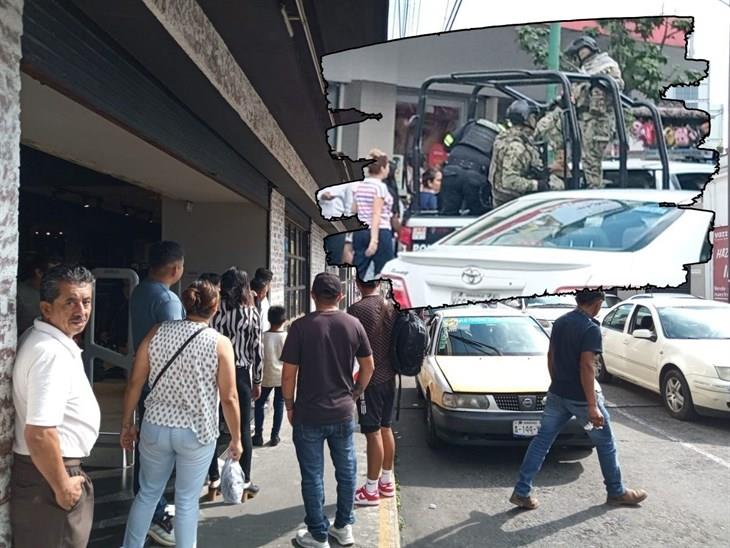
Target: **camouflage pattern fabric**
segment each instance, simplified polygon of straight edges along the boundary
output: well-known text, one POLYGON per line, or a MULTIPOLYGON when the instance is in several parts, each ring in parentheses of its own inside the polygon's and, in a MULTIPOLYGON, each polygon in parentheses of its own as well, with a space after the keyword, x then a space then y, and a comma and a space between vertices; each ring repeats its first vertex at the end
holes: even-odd
MULTIPOLYGON (((584 176, 588 188, 603 188, 603 182, 601 162, 606 149, 612 137, 615 126, 615 116, 607 90, 582 82, 571 85, 571 95, 576 107, 581 138, 582 164, 584 176)), ((537 123, 535 137, 539 140, 545 140, 555 152, 563 149, 562 110, 557 107, 544 115, 537 123)), ((590 75, 604 74, 611 77, 616 83, 620 91, 624 89, 624 84, 619 66, 606 52, 590 56, 581 67, 581 72, 590 75)))
MULTIPOLYGON (((538 150, 531 140, 532 129, 524 126, 513 126, 498 136, 494 143, 492 161, 490 166, 489 179, 492 185, 493 207, 497 207, 515 198, 538 190, 538 181, 535 177, 535 172, 543 169, 542 161, 538 150)), ((551 174, 549 182, 551 190, 562 190, 564 186, 563 181, 551 174)))

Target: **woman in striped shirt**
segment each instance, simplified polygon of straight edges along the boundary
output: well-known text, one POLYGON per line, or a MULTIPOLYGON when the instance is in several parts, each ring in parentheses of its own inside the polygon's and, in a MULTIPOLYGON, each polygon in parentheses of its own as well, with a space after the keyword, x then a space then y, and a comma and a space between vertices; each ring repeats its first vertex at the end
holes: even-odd
MULTIPOLYGON (((386 263, 394 257, 394 248, 392 235, 391 220, 393 208, 393 198, 383 180, 388 176, 389 170, 388 156, 383 152, 374 148, 368 155, 374 162, 367 166, 368 177, 356 185, 353 192, 354 204, 358 218, 361 222, 369 226, 369 230, 354 231, 353 236, 354 261, 359 279, 365 280, 372 262, 374 269, 373 276, 377 277, 386 263)), ((372 275, 366 278, 371 279, 372 275)))
POLYGON ((246 272, 232 267, 221 276, 221 302, 219 311, 213 318, 212 325, 218 332, 230 338, 234 350, 236 370, 236 382, 239 398, 241 421, 241 437, 244 450, 241 463, 246 483, 246 499, 255 496, 260 488, 251 482, 251 469, 252 443, 250 427, 251 419, 251 403, 260 396, 263 370, 260 315, 254 304, 250 289, 248 276, 246 272))

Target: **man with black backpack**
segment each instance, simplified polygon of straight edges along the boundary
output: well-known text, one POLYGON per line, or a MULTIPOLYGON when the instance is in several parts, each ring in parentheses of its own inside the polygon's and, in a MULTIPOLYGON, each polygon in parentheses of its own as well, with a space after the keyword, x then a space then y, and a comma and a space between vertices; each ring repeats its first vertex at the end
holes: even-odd
POLYGON ((378 506, 381 497, 393 497, 395 493, 393 470, 395 451, 395 441, 391 426, 394 417, 396 388, 395 378, 396 374, 391 365, 393 327, 397 316, 397 312, 392 302, 384 299, 380 291, 380 280, 375 280, 364 282, 357 278, 357 286, 363 298, 348 308, 348 313, 358 319, 365 329, 373 354, 375 369, 370 382, 357 403, 358 414, 361 431, 366 436, 367 446, 367 482, 355 492, 355 504, 359 506, 378 506))

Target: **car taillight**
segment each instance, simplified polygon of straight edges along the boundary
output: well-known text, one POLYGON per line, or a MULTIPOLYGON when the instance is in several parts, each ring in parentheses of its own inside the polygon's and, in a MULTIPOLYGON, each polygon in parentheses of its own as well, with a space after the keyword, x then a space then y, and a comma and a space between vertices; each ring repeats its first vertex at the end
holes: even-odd
POLYGON ((387 279, 391 282, 392 294, 393 299, 397 302, 400 308, 411 308, 411 302, 408 293, 405 281, 401 278, 388 275, 386 279, 387 279))
POLYGON ((412 248, 412 230, 410 227, 402 226, 400 230, 398 239, 399 243, 403 245, 407 251, 412 248))

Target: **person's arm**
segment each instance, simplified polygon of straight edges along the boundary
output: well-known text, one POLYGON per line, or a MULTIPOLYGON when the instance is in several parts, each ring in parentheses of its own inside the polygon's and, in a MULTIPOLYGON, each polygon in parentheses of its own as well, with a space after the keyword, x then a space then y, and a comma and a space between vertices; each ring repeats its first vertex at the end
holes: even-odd
POLYGON ((121 446, 126 449, 132 449, 134 443, 137 439, 138 432, 133 420, 134 411, 138 405, 142 390, 148 379, 150 371, 149 354, 149 345, 151 340, 157 332, 159 325, 155 325, 149 332, 140 345, 136 353, 134 363, 131 374, 128 380, 124 396, 123 405, 120 441, 121 446))
POLYGON ((82 494, 82 486, 85 481, 83 476, 70 477, 63 463, 58 434, 56 427, 49 427, 26 425, 24 432, 24 436, 33 463, 52 488, 57 504, 65 510, 70 510, 78 501, 82 494))
POLYGON ((379 242, 380 218, 381 212, 384 205, 384 198, 379 196, 374 199, 373 204, 372 218, 370 224, 370 240, 369 245, 365 253, 365 255, 369 257, 374 255, 377 250, 379 242))
POLYGON ((512 142, 507 146, 503 152, 502 161, 502 186, 512 191, 516 194, 521 195, 538 190, 538 180, 530 178, 526 176, 531 167, 530 156, 524 145, 516 142, 512 142))
POLYGON ((298 365, 297 365, 284 361, 282 368, 282 376, 281 383, 282 395, 287 413, 287 417, 290 424, 293 425, 294 415, 294 398, 298 372, 298 365))
POLYGON ((357 400, 360 397, 367 387, 372 377, 375 367, 372 355, 365 357, 357 357, 357 361, 359 366, 358 379, 354 387, 352 395, 353 399, 357 400))
POLYGON ((56 362, 55 355, 45 354, 40 356, 29 372, 28 379, 28 406, 26 424, 23 434, 33 463, 52 488, 57 505, 69 511, 82 495, 83 476, 70 477, 63 463, 57 427, 62 422, 65 411, 66 400, 65 395, 69 393, 70 388, 67 377, 63 372, 63 365, 56 362))
POLYGON ((600 328, 593 326, 585 333, 581 342, 580 367, 580 376, 581 384, 587 403, 589 421, 597 428, 603 427, 603 416, 597 405, 595 386, 595 364, 597 357, 602 351, 602 345, 600 328))
POLYGON ((547 357, 547 365, 550 378, 552 383, 554 380, 554 355, 552 338, 551 337, 547 357))
POLYGON ((239 460, 243 451, 241 439, 239 400, 236 386, 235 373, 235 362, 234 353, 231 341, 227 337, 220 335, 217 343, 218 365, 217 381, 222 409, 225 421, 231 436, 228 451, 229 456, 235 461, 239 460))
POLYGON ((261 324, 261 315, 256 309, 252 309, 252 324, 251 335, 253 338, 254 363, 252 365, 252 398, 255 402, 260 396, 263 373, 262 341, 261 324))

